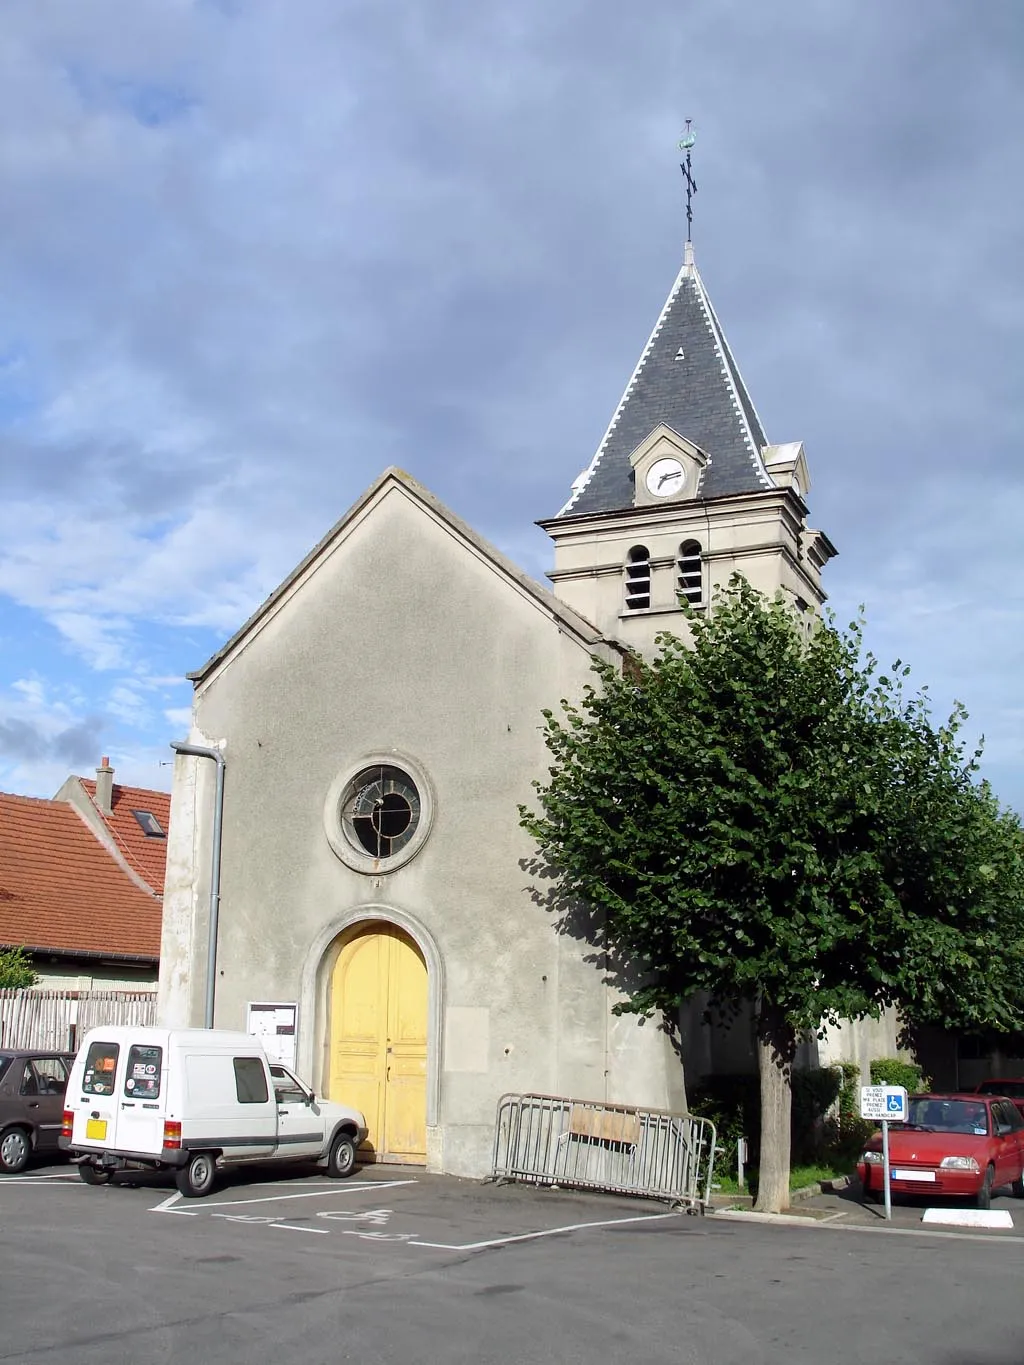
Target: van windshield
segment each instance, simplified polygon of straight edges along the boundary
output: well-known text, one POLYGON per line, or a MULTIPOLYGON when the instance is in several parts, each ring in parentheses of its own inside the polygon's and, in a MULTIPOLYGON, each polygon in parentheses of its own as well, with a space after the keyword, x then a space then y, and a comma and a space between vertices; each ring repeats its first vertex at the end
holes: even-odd
POLYGON ((124 1093, 127 1098, 155 1100, 160 1095, 162 1047, 134 1045, 129 1049, 124 1086, 124 1093))
POLYGON ((119 1050, 119 1046, 114 1043, 96 1041, 91 1044, 86 1059, 82 1087, 84 1093, 102 1096, 113 1095, 119 1050))

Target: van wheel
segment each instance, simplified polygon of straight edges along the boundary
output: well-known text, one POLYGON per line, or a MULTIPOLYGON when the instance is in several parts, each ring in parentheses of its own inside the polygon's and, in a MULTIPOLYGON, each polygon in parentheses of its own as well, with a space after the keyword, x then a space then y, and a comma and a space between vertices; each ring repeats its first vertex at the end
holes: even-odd
POLYGON ((327 1175, 332 1178, 345 1178, 351 1175, 355 1167, 356 1161, 356 1148, 353 1138, 345 1133, 339 1133, 333 1140, 327 1163, 327 1175))
POLYGON ((186 1165, 176 1171, 175 1179, 178 1190, 185 1197, 202 1197, 208 1194, 213 1188, 216 1172, 215 1157, 209 1153, 196 1153, 191 1155, 186 1165))
POLYGON ((13 1127, 0 1134, 0 1171, 9 1174, 16 1174, 23 1170, 28 1162, 32 1151, 29 1135, 23 1128, 13 1127))
POLYGON ((88 1162, 81 1162, 78 1167, 79 1175, 82 1181, 88 1185, 97 1186, 109 1183, 111 1176, 111 1172, 97 1167, 88 1162))

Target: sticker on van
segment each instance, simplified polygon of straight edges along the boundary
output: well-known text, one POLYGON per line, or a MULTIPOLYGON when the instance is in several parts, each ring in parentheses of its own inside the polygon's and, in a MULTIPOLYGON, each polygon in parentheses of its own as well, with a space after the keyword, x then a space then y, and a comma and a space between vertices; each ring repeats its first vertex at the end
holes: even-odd
POLYGON ((112 1095, 114 1091, 115 1076, 119 1054, 119 1044, 96 1041, 90 1046, 85 1065, 82 1087, 83 1093, 101 1096, 112 1095))
POLYGON ((127 1062, 124 1091, 126 1098, 157 1099, 160 1093, 160 1075, 163 1049, 158 1046, 133 1045, 129 1050, 127 1062))

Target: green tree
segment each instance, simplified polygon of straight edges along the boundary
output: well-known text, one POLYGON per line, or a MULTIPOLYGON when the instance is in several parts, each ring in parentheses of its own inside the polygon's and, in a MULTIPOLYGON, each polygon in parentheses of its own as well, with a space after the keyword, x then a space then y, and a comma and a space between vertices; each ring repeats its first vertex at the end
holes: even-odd
POLYGON ((935 730, 924 697, 904 698, 902 665, 885 675, 863 650, 859 626, 845 632, 762 596, 737 577, 707 615, 688 610, 693 646, 663 635, 654 661, 630 660, 622 671, 595 662, 599 681, 576 706, 563 701, 561 718, 545 711, 545 735, 552 762, 547 783, 536 783, 539 811, 520 810, 522 824, 534 838, 568 915, 582 902, 600 917, 604 945, 643 974, 620 1011, 673 1015, 696 992, 704 990, 723 1013, 751 1007, 756 1021, 762 1102, 759 1208, 776 1211, 788 1202, 792 1063, 798 1036, 825 1024, 901 1005, 910 1019, 1016 1027, 1022 1020, 1021 950, 1003 940, 1008 918, 1020 921, 1022 899, 1020 826, 972 781, 976 759, 964 757, 958 735, 962 713, 935 730))
POLYGON ((38 976, 25 949, 18 947, 0 949, 0 989, 24 989, 32 986, 38 981, 38 976))

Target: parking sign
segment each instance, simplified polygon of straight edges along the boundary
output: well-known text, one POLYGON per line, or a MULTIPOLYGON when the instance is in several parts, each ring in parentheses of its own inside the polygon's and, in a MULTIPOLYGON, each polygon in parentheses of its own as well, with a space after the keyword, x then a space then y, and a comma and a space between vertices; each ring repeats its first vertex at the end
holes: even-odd
POLYGON ((862 1118, 876 1121, 903 1122, 907 1121, 907 1092, 904 1087, 892 1086, 861 1086, 861 1102, 860 1113, 862 1118))

